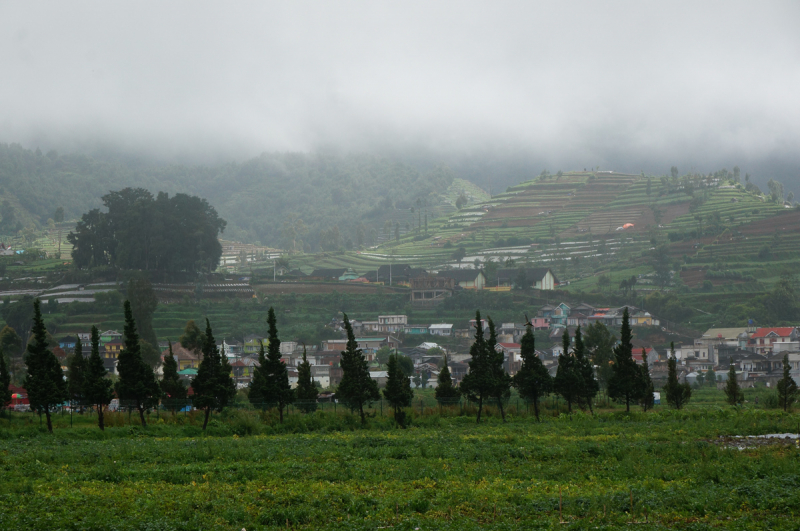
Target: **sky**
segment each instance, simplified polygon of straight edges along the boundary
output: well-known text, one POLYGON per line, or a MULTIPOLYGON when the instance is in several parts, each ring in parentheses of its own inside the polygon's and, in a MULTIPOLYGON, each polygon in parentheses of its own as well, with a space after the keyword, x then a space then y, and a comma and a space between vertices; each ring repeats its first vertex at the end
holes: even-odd
POLYGON ((501 174, 510 165, 527 171, 594 168, 664 174, 671 167, 706 172, 736 165, 757 176, 800 180, 800 2, 684 2, 386 1, 192 2, 10 2, 0 2, 0 141, 65 151, 91 151, 99 146, 174 160, 240 160, 267 151, 311 151, 322 148, 447 160, 501 174))

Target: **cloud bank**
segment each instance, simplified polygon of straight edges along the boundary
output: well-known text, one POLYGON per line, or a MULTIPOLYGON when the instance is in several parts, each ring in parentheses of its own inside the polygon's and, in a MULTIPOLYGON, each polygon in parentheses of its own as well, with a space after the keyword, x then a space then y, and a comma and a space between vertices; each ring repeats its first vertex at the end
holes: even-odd
POLYGON ((593 166, 629 171, 667 172, 670 163, 707 172, 719 165, 748 164, 788 176, 800 174, 800 31, 800 5, 796 2, 392 2, 68 2, 0 4, 0 102, 0 141, 70 150, 105 144, 164 157, 240 158, 271 150, 314 150, 322 147, 361 151, 398 152, 421 151, 449 156, 512 158, 565 169, 593 166))

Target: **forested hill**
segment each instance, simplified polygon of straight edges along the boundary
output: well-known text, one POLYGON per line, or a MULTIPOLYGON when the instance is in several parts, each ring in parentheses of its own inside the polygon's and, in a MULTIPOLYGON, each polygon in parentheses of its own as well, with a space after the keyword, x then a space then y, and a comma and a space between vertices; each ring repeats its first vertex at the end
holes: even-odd
POLYGON ((66 219, 77 219, 85 212, 102 206, 101 197, 110 191, 130 187, 142 187, 154 192, 185 193, 204 197, 228 223, 224 237, 284 248, 292 246, 314 250, 347 246, 348 242, 367 245, 409 230, 424 222, 420 209, 432 217, 451 207, 446 199, 454 175, 444 166, 424 172, 404 164, 368 155, 277 153, 265 154, 244 162, 205 167, 150 165, 126 161, 98 160, 82 155, 65 155, 52 151, 45 154, 16 145, 0 144, 0 213, 5 219, 0 222, 0 234, 8 235, 25 226, 45 224, 59 206, 64 208, 66 219))

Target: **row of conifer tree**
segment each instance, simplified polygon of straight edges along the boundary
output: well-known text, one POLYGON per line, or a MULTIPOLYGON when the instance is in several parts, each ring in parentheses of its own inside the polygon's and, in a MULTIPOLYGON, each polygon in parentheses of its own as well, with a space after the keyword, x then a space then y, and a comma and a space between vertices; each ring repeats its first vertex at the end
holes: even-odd
MULTIPOLYGON (((84 358, 79 340, 69 363, 68 378, 64 379, 60 363, 48 346, 47 331, 36 299, 31 339, 25 357, 28 373, 24 382, 31 408, 46 417, 48 430, 52 432, 51 412, 67 400, 94 407, 98 413, 98 426, 104 430, 103 410, 116 394, 122 404, 139 412, 141 424, 146 427, 145 412, 161 403, 186 404, 187 390, 180 379, 171 344, 164 360, 162 380, 158 381, 152 368, 142 360, 140 342, 129 301, 125 301, 124 347, 119 354, 117 366, 119 377, 115 385, 109 380, 100 354, 98 329, 92 326, 90 357, 84 358)), ((445 357, 435 394, 440 403, 452 403, 462 396, 478 405, 477 422, 481 420, 484 404, 496 404, 505 422, 505 404, 510 397, 512 385, 532 406, 539 421, 541 401, 552 392, 565 399, 570 414, 574 405, 593 412, 592 403, 600 389, 591 357, 586 351, 579 326, 572 343, 566 329, 562 337, 563 349, 559 357, 556 375, 552 377, 535 351, 534 337, 530 323, 521 341, 522 367, 512 378, 504 368, 504 354, 498 350, 494 322, 488 317, 488 338, 484 333, 480 311, 476 313, 475 340, 470 349, 469 370, 458 387, 454 386, 445 357)), ((311 377, 311 367, 304 348, 303 361, 298 367, 298 386, 292 390, 286 365, 282 362, 274 309, 270 307, 267 320, 269 328, 267 351, 261 343, 258 363, 249 387, 248 399, 256 408, 278 408, 281 423, 287 406, 294 403, 305 412, 313 412, 317 406, 318 391, 311 377)), ((191 381, 193 406, 204 411, 203 430, 207 427, 211 411, 220 411, 234 399, 236 392, 231 365, 216 344, 208 318, 202 345, 202 357, 197 374, 191 381)), ((654 388, 644 350, 642 366, 633 359, 632 337, 627 307, 624 311, 619 343, 614 347, 611 376, 607 386, 608 397, 626 405, 639 404, 645 411, 653 407, 654 388)), ((336 399, 360 415, 362 423, 366 420, 365 406, 382 399, 377 383, 370 375, 368 361, 356 342, 351 324, 345 313, 346 347, 341 356, 342 379, 336 390, 336 399)), ((405 425, 404 408, 411 405, 414 392, 395 355, 389 356, 386 386, 382 395, 392 407, 397 424, 405 425)), ((663 389, 669 406, 680 409, 690 400, 692 390, 688 383, 678 383, 677 363, 673 346, 668 362, 668 380, 663 389)), ((783 377, 778 384, 779 404, 787 410, 798 396, 797 386, 789 374, 789 362, 785 355, 783 377)), ((744 400, 732 365, 725 390, 729 403, 736 405, 744 400)), ((0 355, 0 385, 4 390, 3 403, 10 401, 8 387, 9 379, 4 360, 0 355)))

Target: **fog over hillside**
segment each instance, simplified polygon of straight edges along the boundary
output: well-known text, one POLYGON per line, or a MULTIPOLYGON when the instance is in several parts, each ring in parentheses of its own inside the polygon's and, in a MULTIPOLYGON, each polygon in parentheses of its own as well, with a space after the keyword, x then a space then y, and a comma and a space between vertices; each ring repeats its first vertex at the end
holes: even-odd
POLYGON ((761 182, 771 178, 800 183, 800 68, 800 4, 793 2, 672 2, 659 4, 636 2, 449 2, 383 3, 347 2, 236 3, 186 2, 51 2, 47 5, 7 2, 0 5, 0 66, 4 76, 0 88, 0 142, 17 142, 28 148, 100 154, 107 150, 169 162, 210 163, 246 159, 265 151, 353 151, 389 155, 430 166, 441 160, 485 186, 502 188, 542 169, 581 169, 594 166, 628 172, 667 173, 670 167, 707 172, 737 164, 761 182))

